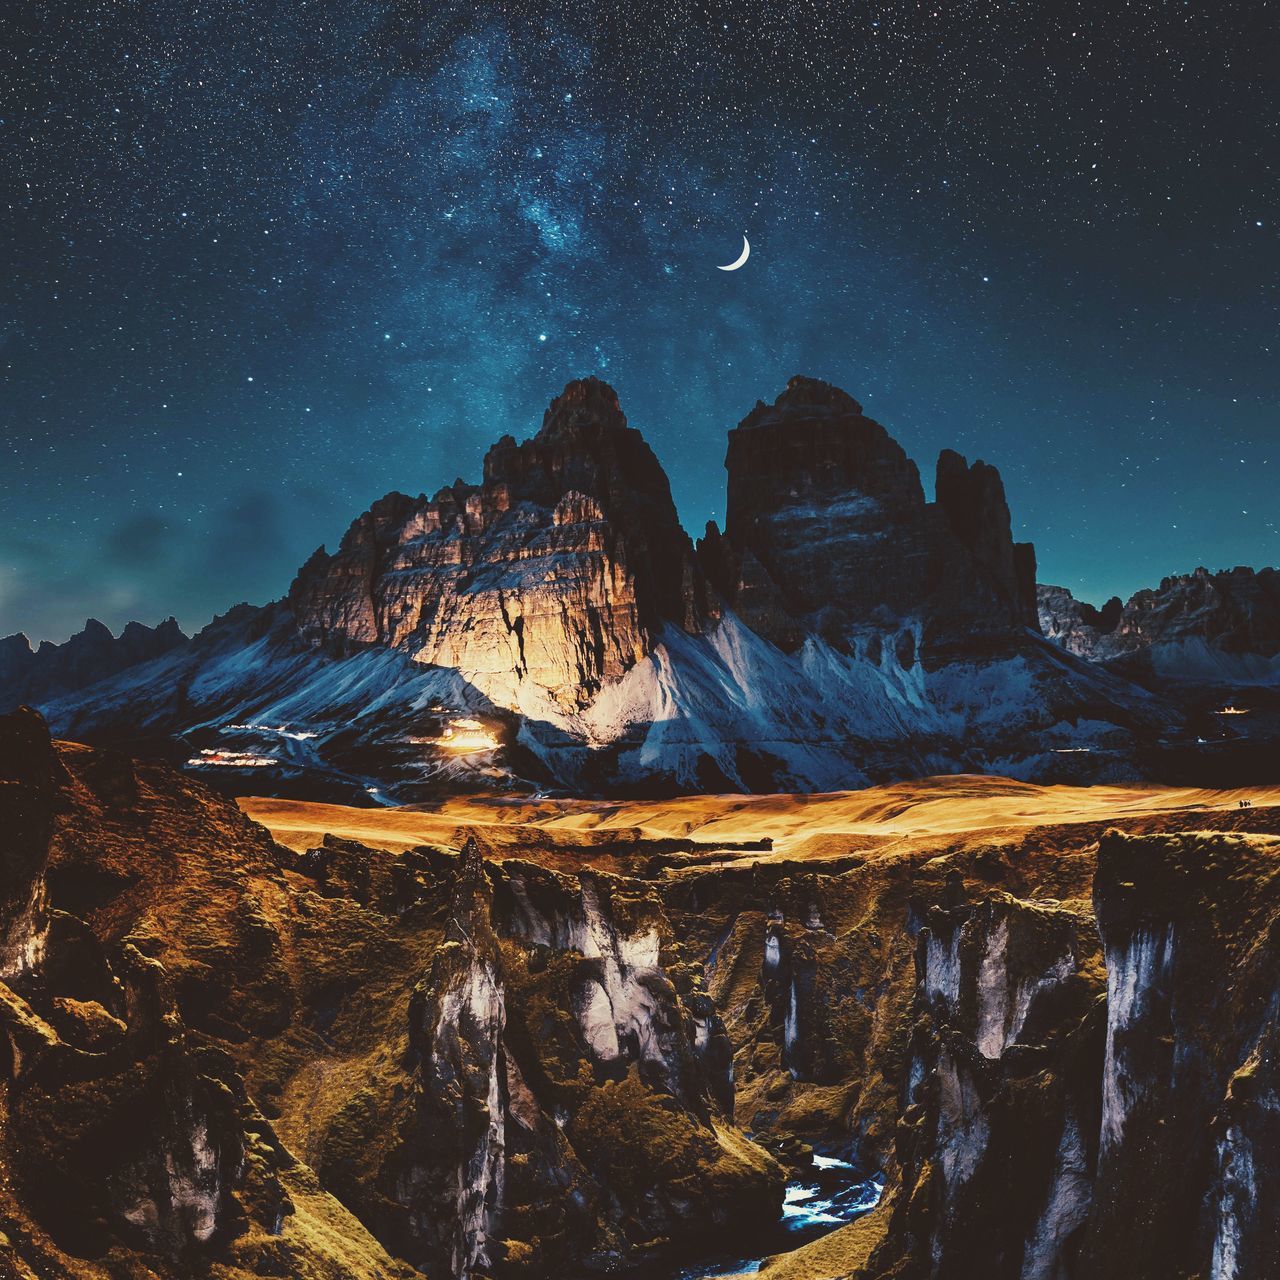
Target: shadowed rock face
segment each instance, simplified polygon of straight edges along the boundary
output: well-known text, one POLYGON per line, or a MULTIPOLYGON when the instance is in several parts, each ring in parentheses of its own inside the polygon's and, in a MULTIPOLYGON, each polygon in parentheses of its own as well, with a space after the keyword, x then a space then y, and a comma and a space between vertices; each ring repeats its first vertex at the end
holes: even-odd
POLYGON ((188 1044, 165 969, 126 941, 106 950, 79 919, 49 907, 49 844, 65 778, 39 716, 25 708, 0 719, 0 801, 3 805, 6 874, 0 881, 0 919, 7 927, 0 997, 0 1043, 7 1089, 8 1152, 18 1180, 38 1217, 56 1238, 74 1249, 99 1249, 112 1232, 172 1258, 214 1239, 240 1211, 232 1195, 243 1174, 243 1135, 234 1089, 240 1082, 199 1066, 188 1044))
POLYGON ((1279 842, 1219 836, 1187 836, 1103 841, 1094 894, 1107 968, 1108 1005, 1101 1142, 1092 1216, 1082 1254, 1082 1268, 1103 1265, 1136 1277, 1163 1277, 1183 1268, 1225 1280, 1270 1274, 1280 1256, 1280 1081, 1277 1075, 1280 993, 1277 945, 1280 922, 1279 842))
POLYGON ((128 1274, 142 1255, 158 1280, 175 1280, 216 1264, 223 1275, 400 1280, 421 1264, 430 1275, 559 1275, 588 1263, 615 1267, 778 1217, 783 1170, 733 1126, 732 1048, 697 965, 688 962, 650 885, 594 871, 567 877, 526 862, 484 863, 473 840, 461 855, 428 847, 398 855, 334 840, 301 857, 277 846, 233 805, 169 768, 68 744, 52 747, 37 715, 26 712, 0 720, 0 802, 9 821, 0 907, 16 941, 0 995, 0 1222, 40 1279, 98 1275, 86 1258, 110 1255, 128 1274))
POLYGON ((1024 626, 1035 628, 1033 551, 1014 545, 1002 486, 996 469, 945 450, 937 462, 937 503, 926 503, 917 468, 898 444, 845 393, 819 380, 795 377, 771 407, 760 402, 729 435, 727 516, 724 536, 710 528, 702 549, 706 572, 748 624, 786 649, 795 648, 810 629, 844 645, 856 628, 902 629, 909 638, 922 629, 927 642, 952 642, 972 633, 1016 635, 1024 626))
MULTIPOLYGON (((124 757, 65 746, 55 753, 38 715, 25 709, 0 719, 0 803, 3 807, 6 874, 0 881, 0 918, 24 918, 40 929, 40 946, 11 949, 0 987, 0 1219, 4 1226, 0 1271, 50 1280, 125 1274, 180 1280, 217 1262, 229 1280, 252 1276, 382 1275, 404 1280, 412 1273, 384 1253, 342 1206, 323 1197, 312 1173, 288 1152, 246 1091, 242 1069, 217 1040, 189 1025, 208 1017, 208 1003, 195 993, 179 937, 160 926, 210 844, 217 846, 219 895, 202 886, 178 910, 207 949, 215 949, 221 912, 237 915, 237 876, 279 877, 265 841, 229 806, 159 766, 140 771, 124 757)), ((228 982, 233 968, 224 952, 220 982, 228 982)), ((223 998, 219 1006, 233 1018, 238 1000, 223 998)), ((263 967, 261 946, 248 962, 263 967)))
POLYGON ((1280 918, 1280 841, 1273 837, 1206 833, 1130 837, 1111 832, 1099 843, 1092 912, 991 894, 971 904, 955 890, 925 910, 917 950, 917 1015, 897 1141, 903 1179, 886 1237, 867 1275, 879 1277, 1005 1277, 1034 1280, 1202 1275, 1220 1279, 1273 1275, 1280 1252, 1280 1103, 1275 1070, 1280 991, 1274 954, 1280 918))
POLYGON ((26 707, 0 718, 0 945, 0 981, 26 972, 39 960, 48 927, 45 880, 52 823, 57 764, 48 733, 39 715, 26 707))
POLYGON ((1035 557, 1033 544, 1012 541, 1010 516, 999 471, 980 460, 970 465, 960 454, 945 448, 938 457, 935 489, 937 506, 946 516, 952 534, 968 553, 967 569, 956 576, 946 575, 939 587, 952 609, 973 611, 977 602, 981 618, 991 623, 1001 619, 1009 625, 1039 629, 1035 592, 1035 557))
POLYGON ((917 942, 917 1010, 897 1141, 904 1182, 881 1263, 901 1249, 908 1258, 906 1274, 958 1278, 977 1274, 1051 1280, 1067 1274, 1090 1210, 1098 1128, 1098 1084, 1102 1029, 1096 938, 1088 914, 991 893, 979 904, 957 903, 928 908, 917 942))
POLYGON ((570 383, 548 409, 540 432, 521 445, 506 435, 486 454, 482 485, 454 484, 429 499, 390 494, 354 523, 334 556, 315 553, 289 591, 291 606, 303 635, 341 653, 373 644, 401 648, 420 662, 459 669, 486 695, 512 708, 544 698, 559 709, 574 710, 645 657, 664 622, 695 628, 701 605, 689 540, 679 525, 665 473, 640 434, 628 426, 611 387, 595 378, 570 383))

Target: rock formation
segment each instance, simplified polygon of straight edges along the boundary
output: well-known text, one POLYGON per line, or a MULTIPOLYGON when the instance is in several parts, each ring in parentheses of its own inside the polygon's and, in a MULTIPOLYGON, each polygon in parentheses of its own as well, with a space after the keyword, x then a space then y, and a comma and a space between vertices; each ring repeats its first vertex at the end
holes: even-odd
POLYGON ((996 892, 973 904, 933 905, 918 939, 918 1010, 904 1092, 898 1143, 904 1182, 884 1254, 905 1248, 913 1267, 904 1273, 954 1278, 980 1274, 1047 1280, 1073 1273, 1080 1233, 1090 1214, 1099 1125, 1098 1088, 1102 1018, 1096 939, 1089 914, 1066 907, 1030 903, 996 892))
POLYGON ((46 875, 57 765, 45 724, 35 712, 25 708, 0 718, 0 829, 5 833, 0 848, 0 885, 4 886, 4 896, 0 900, 0 981, 29 971, 41 958, 48 929, 46 875))
POLYGON ((640 433, 628 426, 611 387, 593 378, 570 383, 548 408, 540 431, 523 445, 506 435, 487 452, 480 486, 457 482, 430 498, 388 494, 353 524, 333 557, 316 552, 291 587, 289 601, 301 633, 338 654, 375 644, 401 649, 420 663, 457 669, 484 694, 504 707, 579 709, 648 654, 666 621, 694 629, 702 607, 688 539, 679 524, 666 477, 640 433))
POLYGON ((1188 835, 1102 841, 1094 896, 1107 969, 1107 1014, 1100 1145, 1093 1209, 1081 1254, 1082 1270, 1104 1266, 1141 1278, 1164 1276, 1183 1268, 1227 1280, 1270 1273, 1280 1255, 1280 1165, 1275 1156, 1280 1128, 1280 1096, 1277 1092, 1277 932, 1280 928, 1280 890, 1274 874, 1280 842, 1234 836, 1188 835))
POLYGON ((928 642, 953 640, 969 632, 1016 634, 1023 626, 1035 628, 1033 551, 1013 543, 1002 484, 995 469, 947 450, 938 459, 935 504, 926 503, 916 466, 897 443, 844 392, 814 379, 795 377, 771 407, 760 402, 729 435, 727 516, 723 539, 713 527, 701 547, 708 575, 747 623, 785 648, 795 648, 810 631, 846 646, 857 631, 899 629, 898 643, 909 660, 921 633, 928 642))
POLYGON ((302 858, 276 845, 232 805, 164 766, 62 743, 55 753, 37 715, 24 711, 0 721, 0 801, 11 824, 1 905, 11 961, 0 984, 0 1062, 5 1143, 0 1148, 0 1223, 39 1276, 80 1275, 78 1258, 147 1252, 164 1280, 216 1263, 229 1275, 398 1277, 420 1264, 434 1275, 561 1274, 587 1263, 615 1268, 779 1214, 783 1170, 733 1126, 732 1048, 696 966, 688 963, 649 885, 589 871, 571 877, 525 862, 486 863, 473 840, 461 854, 429 847, 396 855, 332 840, 302 858))
POLYGON ((613 877, 583 873, 574 881, 515 861, 487 870, 472 839, 457 871, 444 941, 410 1007, 410 1045, 416 1067, 415 1105, 381 1174, 382 1186, 409 1209, 402 1253, 429 1271, 465 1277, 508 1263, 553 1274, 575 1265, 616 1266, 661 1243, 687 1241, 781 1209, 781 1170, 732 1130, 732 1049, 712 1003, 687 968, 672 965, 678 950, 655 897, 613 877))
MULTIPOLYGON (((1124 604, 1116 597, 1098 609, 1077 600, 1063 587, 1039 586, 1038 603, 1041 626, 1045 635, 1080 657, 1103 662, 1145 657, 1176 669, 1180 657, 1190 675, 1210 674, 1205 658, 1215 652, 1229 659, 1271 659, 1280 653, 1280 574, 1276 570, 1239 568, 1213 573, 1202 567, 1192 573, 1164 578, 1158 588, 1138 591, 1124 604)), ((1224 663, 1224 675, 1231 675, 1230 663, 1224 663)))
POLYGON ((0 711, 10 711, 25 702, 35 704, 91 686, 129 668, 161 656, 186 644, 188 640, 172 617, 153 628, 130 621, 117 638, 97 619, 88 619, 83 630, 59 645, 44 640, 34 652, 26 636, 18 633, 0 639, 0 711))
POLYGON ((59 734, 168 756, 232 791, 302 794, 361 803, 424 800, 446 789, 569 789, 600 794, 743 790, 834 790, 896 777, 965 771, 1071 782, 1166 775, 1195 779, 1206 712, 1068 654, 1035 632, 1033 548, 1014 541, 1003 487, 993 467, 943 451, 930 503, 904 450, 845 393, 814 379, 794 378, 772 406, 758 405, 729 435, 727 529, 710 527, 695 552, 679 524, 663 470, 638 432, 627 424, 612 389, 595 378, 569 383, 528 441, 505 437, 489 450, 480 484, 453 483, 431 498, 389 494, 353 523, 336 552, 312 555, 282 602, 232 610, 189 641, 79 690, 39 700, 59 734))
POLYGON ((1146 1280, 1180 1274, 1231 1277, 1274 1274, 1280 1170, 1269 1154, 1277 1120, 1272 1068, 1277 992, 1272 950, 1280 903, 1273 888, 1276 838, 1208 833, 1131 837, 1112 831, 1099 842, 1092 912, 1081 903, 1030 903, 990 890, 971 903, 962 890, 927 908, 918 942, 916 1018, 897 1141, 904 1183, 868 1277, 1017 1277, 1021 1280, 1131 1276, 1146 1280))
MULTIPOLYGON (((824 1273, 899 1280, 984 1274, 995 1280, 1267 1276, 1276 1252, 1274 1091, 1277 809, 1197 809, 1197 834, 1170 832, 1182 818, 1159 808, 1108 834, 1101 821, 875 838, 815 828, 779 855, 734 812, 735 839, 723 845, 649 834, 662 812, 642 803, 633 826, 617 825, 618 805, 573 808, 582 824, 559 824, 551 801, 476 806, 477 826, 434 815, 450 842, 391 852, 335 837, 295 854, 188 775, 108 751, 51 743, 32 712, 0 721, 0 800, 7 823, 0 911, 8 942, 0 996, 0 1266, 53 1279, 137 1272, 171 1280, 200 1271, 274 1277, 547 1276, 695 1258, 716 1241, 745 1240, 780 1213, 783 1176, 815 1178, 832 1163, 888 1184, 880 1212, 821 1241, 824 1273)), ((963 779, 948 794, 1001 790, 1032 797, 1021 784, 963 779)), ((787 830, 804 832, 803 799, 786 809, 787 830)), ((897 813, 911 791, 887 788, 878 801, 897 813)))

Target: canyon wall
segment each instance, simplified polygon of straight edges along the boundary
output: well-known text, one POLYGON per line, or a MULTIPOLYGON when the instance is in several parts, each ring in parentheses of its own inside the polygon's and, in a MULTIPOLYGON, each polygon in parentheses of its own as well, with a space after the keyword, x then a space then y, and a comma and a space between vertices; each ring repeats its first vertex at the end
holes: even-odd
POLYGON ((50 742, 38 717, 26 711, 0 722, 0 801, 9 820, 2 906, 8 949, 0 1000, 3 1129, 0 1228, 38 1276, 98 1275, 88 1258, 146 1256, 162 1280, 215 1260, 227 1276, 559 1275, 692 1258, 778 1218, 785 1179, 812 1176, 816 1157, 886 1181, 885 1204, 850 1237, 834 1232, 822 1253, 861 1277, 1066 1277, 1265 1276, 1275 1256, 1275 987, 1280 845, 1271 808, 1205 810, 1191 835, 1161 828, 1186 817, 1151 815, 1110 833, 1099 822, 883 842, 813 833, 782 858, 761 840, 720 847, 622 832, 483 827, 459 830, 455 844, 390 851, 331 837, 296 854, 187 775, 105 751, 50 742))
POLYGON ((303 857, 279 846, 232 804, 166 767, 62 743, 55 751, 38 716, 26 711, 0 720, 0 801, 10 822, 6 856, 15 873, 0 891, 10 958, 0 989, 1 1224, 40 1276, 97 1275, 87 1258, 154 1255, 155 1275, 175 1278, 216 1263, 226 1274, 310 1277, 440 1275, 555 1274, 586 1265, 613 1268, 661 1256, 780 1214, 784 1170, 734 1125, 732 1049, 697 965, 685 956, 649 884, 593 871, 567 875, 521 861, 486 862, 477 844, 396 854, 329 840, 303 857))

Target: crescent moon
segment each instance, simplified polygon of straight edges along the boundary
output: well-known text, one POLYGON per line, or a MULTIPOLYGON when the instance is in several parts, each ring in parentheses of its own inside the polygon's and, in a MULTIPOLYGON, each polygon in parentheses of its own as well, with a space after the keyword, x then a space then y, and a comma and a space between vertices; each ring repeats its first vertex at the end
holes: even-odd
POLYGON ((748 259, 750 252, 750 246, 745 233, 743 239, 743 246, 741 254, 732 264, 716 267, 722 271, 735 271, 745 264, 748 259))

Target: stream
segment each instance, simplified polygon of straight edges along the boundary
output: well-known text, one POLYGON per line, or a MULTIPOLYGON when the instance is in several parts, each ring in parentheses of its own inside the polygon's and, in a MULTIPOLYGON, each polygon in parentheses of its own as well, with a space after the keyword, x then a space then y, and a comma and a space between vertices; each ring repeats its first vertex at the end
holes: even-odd
POLYGON ((878 1203, 885 1184, 880 1173, 866 1179, 848 1162, 832 1156, 814 1155, 812 1168, 787 1184, 781 1218, 762 1225, 757 1232, 738 1234, 734 1249, 710 1253, 693 1261, 656 1263, 625 1273, 626 1280, 710 1280, 758 1271, 766 1258, 804 1245, 871 1211, 878 1203))

